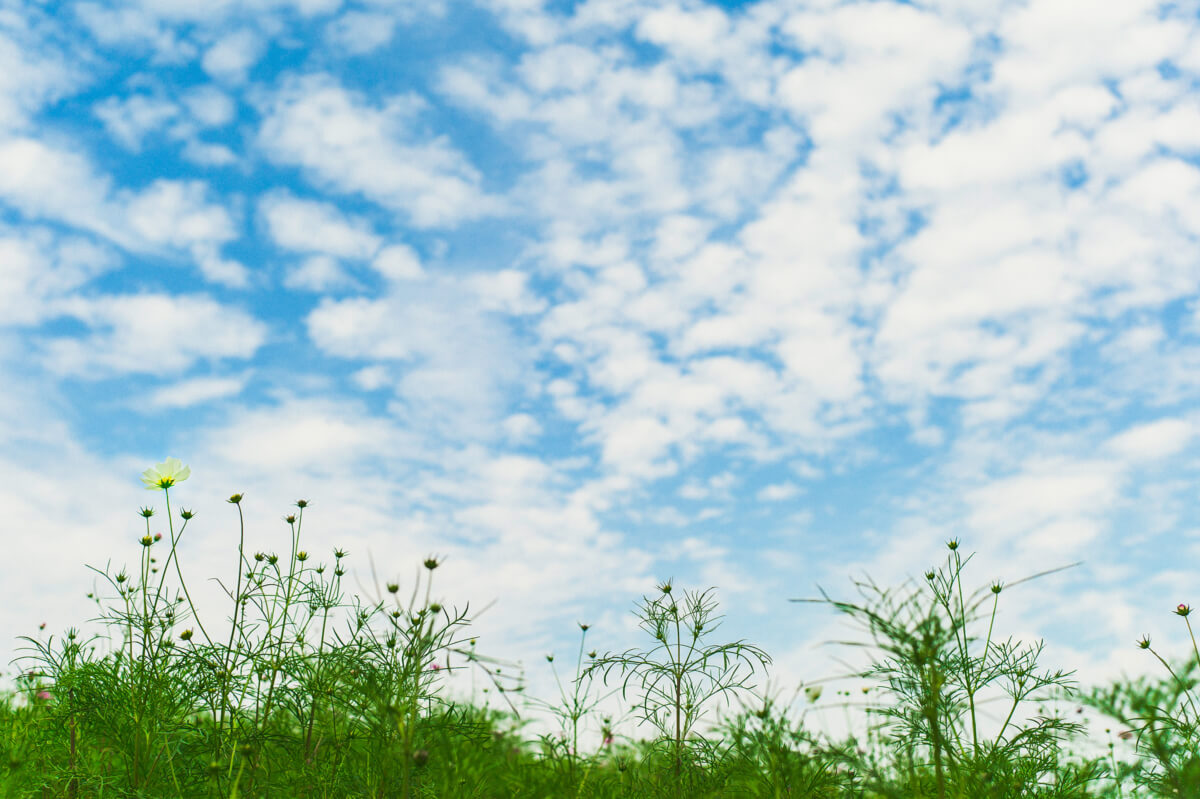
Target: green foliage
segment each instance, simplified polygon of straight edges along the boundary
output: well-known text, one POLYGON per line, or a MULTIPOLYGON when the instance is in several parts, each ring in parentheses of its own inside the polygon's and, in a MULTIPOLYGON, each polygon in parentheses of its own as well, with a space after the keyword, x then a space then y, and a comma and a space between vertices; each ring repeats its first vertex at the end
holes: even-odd
POLYGON ((885 756, 868 761, 854 753, 832 751, 831 755, 861 773, 870 792, 880 796, 929 796, 973 799, 1011 797, 1087 797, 1087 786, 1099 776, 1099 767, 1092 763, 1078 768, 1065 762, 1062 742, 1082 731, 1081 725, 1052 714, 1027 715, 1030 709, 1071 693, 1073 685, 1067 672, 1040 670, 1037 663, 1044 644, 1027 645, 994 637, 996 612, 1003 586, 997 582, 966 595, 962 577, 968 559, 963 559, 954 540, 944 565, 926 573, 924 585, 903 585, 899 590, 882 588, 870 581, 856 583, 861 602, 837 601, 824 594, 820 601, 855 619, 869 634, 877 657, 859 676, 881 683, 887 699, 874 708, 876 738, 885 744, 885 756), (981 705, 983 699, 998 700, 1002 709, 991 735, 985 735, 981 723, 981 705), (974 633, 981 622, 986 622, 986 636, 974 633))
POLYGON ((630 686, 636 686, 635 714, 658 730, 667 746, 678 790, 682 791, 684 761, 702 768, 720 756, 718 748, 695 728, 713 698, 735 696, 754 687, 748 682, 757 669, 769 666, 770 657, 757 647, 742 641, 723 644, 706 643, 720 622, 712 589, 701 592, 689 591, 676 598, 669 582, 662 584, 658 596, 644 597, 637 611, 641 628, 655 640, 649 649, 633 649, 596 658, 584 672, 584 676, 602 672, 606 684, 613 671, 621 676, 622 697, 627 699, 630 686))
POLYGON ((439 559, 426 557, 402 600, 398 581, 372 599, 346 595, 342 584, 348 552, 334 549, 331 565, 315 564, 300 546, 305 500, 285 520, 292 536, 289 553, 247 552, 240 493, 230 497, 240 522, 235 571, 221 587, 229 602, 228 630, 197 614, 179 556, 179 544, 194 514, 183 509, 177 530, 169 494, 191 471, 170 459, 142 477, 149 489, 164 491, 170 535, 163 541, 149 533, 150 508, 135 570, 96 569, 104 588, 94 593, 101 633, 27 638, 14 693, 0 700, 0 797, 464 797, 725 798, 729 797, 1007 799, 1153 796, 1200 799, 1200 705, 1194 697, 1200 654, 1193 636, 1193 658, 1172 666, 1143 641, 1167 672, 1162 680, 1121 681, 1082 700, 1128 727, 1133 757, 1082 758, 1065 750, 1082 726, 1043 709, 1073 694, 1070 674, 1038 667, 1043 644, 1023 645, 995 634, 1000 583, 966 593, 957 541, 943 564, 918 584, 890 590, 862 581, 858 601, 816 600, 846 614, 869 634, 870 665, 854 676, 870 681, 862 696, 870 701, 865 733, 838 740, 818 734, 792 715, 794 703, 755 693, 751 681, 771 663, 765 651, 743 641, 713 643, 720 622, 713 590, 677 593, 668 582, 635 609, 649 646, 598 656, 587 648, 584 624, 571 677, 562 679, 551 657, 559 697, 525 703, 556 718, 560 732, 530 739, 514 704, 498 709, 447 699, 445 677, 463 668, 484 675, 493 698, 521 693, 498 662, 477 655, 468 612, 437 601, 431 589, 439 559), (637 741, 621 736, 601 710, 616 694, 653 737, 637 741), (742 702, 740 711, 712 720, 719 700, 742 702))

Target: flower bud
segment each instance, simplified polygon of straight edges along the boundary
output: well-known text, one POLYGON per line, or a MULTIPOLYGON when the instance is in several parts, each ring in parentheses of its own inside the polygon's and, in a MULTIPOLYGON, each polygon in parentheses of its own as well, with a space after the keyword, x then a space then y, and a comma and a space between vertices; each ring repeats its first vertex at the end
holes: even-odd
POLYGON ((243 494, 239 493, 234 493, 236 494, 231 495, 227 501, 228 503, 233 504, 240 504, 243 498, 243 494))

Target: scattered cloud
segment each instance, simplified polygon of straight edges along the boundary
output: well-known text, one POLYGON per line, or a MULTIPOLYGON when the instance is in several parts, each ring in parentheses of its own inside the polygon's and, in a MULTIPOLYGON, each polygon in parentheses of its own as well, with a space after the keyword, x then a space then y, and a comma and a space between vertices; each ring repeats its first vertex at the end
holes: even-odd
POLYGON ((263 123, 259 131, 259 143, 270 159, 282 164, 298 166, 319 185, 350 194, 358 194, 407 216, 418 227, 448 226, 499 211, 499 201, 483 192, 480 174, 444 135, 423 137, 414 126, 424 104, 414 93, 393 97, 378 106, 342 86, 328 74, 286 78, 276 92, 265 102, 263 123))

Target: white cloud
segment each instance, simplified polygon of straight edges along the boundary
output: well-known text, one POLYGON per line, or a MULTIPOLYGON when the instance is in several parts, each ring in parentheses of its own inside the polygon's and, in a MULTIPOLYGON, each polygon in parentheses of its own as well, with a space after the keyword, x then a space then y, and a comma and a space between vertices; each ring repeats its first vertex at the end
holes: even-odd
POLYGON ((140 191, 113 191, 111 178, 96 173, 90 161, 72 152, 29 138, 0 140, 0 196, 27 217, 54 219, 100 235, 129 250, 142 253, 171 249, 189 253, 207 278, 233 286, 245 285, 246 271, 240 264, 219 257, 218 248, 238 235, 229 211, 208 201, 206 185, 198 181, 157 180, 140 191))
POLYGON ((392 40, 397 20, 389 14, 354 11, 345 13, 329 23, 325 30, 326 39, 335 47, 354 55, 364 55, 385 46, 392 40))
POLYGON ((148 399, 149 407, 161 409, 175 409, 184 408, 236 396, 243 391, 247 382, 247 377, 214 378, 195 378, 181 381, 155 390, 148 399))
POLYGON ((264 46, 260 36, 252 31, 244 29, 227 35, 223 37, 206 50, 201 62, 204 70, 212 77, 232 83, 238 83, 245 80, 249 71, 263 54, 264 46))
POLYGON ((792 498, 798 495, 799 489, 794 483, 788 482, 773 484, 765 486, 757 492, 756 497, 759 501, 775 502, 787 500, 792 498))
POLYGON ((0 305, 0 325, 35 325, 53 315, 54 304, 59 299, 70 295, 93 279, 115 268, 116 263, 112 253, 85 240, 76 238, 55 236, 47 229, 25 227, 20 230, 4 230, 0 231, 0 305))
POLYGON ((972 37, 966 28, 912 6, 895 3, 858 3, 795 13, 780 26, 805 54, 805 59, 787 72, 778 85, 778 98, 783 105, 805 120, 818 146, 836 146, 840 149, 869 141, 885 131, 889 112, 898 112, 936 97, 936 80, 952 83, 967 64, 972 37))
POLYGON ((529 274, 513 269, 504 269, 493 272, 482 272, 474 274, 465 279, 465 285, 477 294, 478 307, 483 310, 503 312, 510 315, 527 315, 541 313, 547 306, 546 300, 533 293, 528 286, 529 274))
POLYGON ((231 149, 223 145, 202 142, 194 139, 186 143, 181 155, 190 162, 203 166, 227 166, 237 163, 238 157, 231 149))
POLYGON ((230 96, 213 86, 200 86, 189 91, 182 97, 182 101, 193 118, 199 123, 206 127, 220 127, 226 125, 233 120, 236 114, 236 105, 230 96))
POLYGON ((284 286, 288 288, 323 293, 335 289, 362 288, 346 271, 336 259, 326 255, 314 255, 304 260, 289 270, 284 280, 284 286))
POLYGON ((389 245, 380 250, 371 264, 372 268, 388 280, 409 280, 418 279, 424 276, 419 257, 411 248, 403 245, 389 245))
POLYGON ((91 379, 130 374, 169 374, 184 371, 200 360, 215 362, 227 358, 250 359, 266 339, 266 326, 245 312, 222 305, 203 295, 141 294, 67 298, 55 305, 56 316, 70 316, 89 326, 93 332, 83 337, 56 337, 45 339, 40 347, 46 368, 54 373, 91 379))
POLYGON ((1118 456, 1136 463, 1164 459, 1176 454, 1185 449, 1197 431, 1190 421, 1182 419, 1161 419, 1156 421, 1140 424, 1117 435, 1105 442, 1105 447, 1118 456))
POLYGON ((363 260, 370 259, 379 249, 381 241, 366 221, 347 217, 333 204, 300 199, 283 192, 276 192, 265 196, 259 201, 259 211, 273 240, 279 247, 296 252, 320 253, 343 258, 363 260))
POLYGON ((140 151, 144 138, 149 134, 162 129, 179 115, 180 109, 172 102, 142 94, 137 94, 122 98, 111 97, 95 105, 95 114, 104 124, 110 135, 126 148, 135 152, 140 151))
POLYGON ((403 292, 372 299, 359 297, 342 300, 325 299, 305 318, 309 336, 316 346, 330 355, 350 359, 404 362, 395 385, 396 397, 391 409, 399 417, 428 433, 453 431, 453 436, 468 439, 494 437, 511 393, 515 392, 530 367, 503 318, 476 303, 464 302, 465 287, 450 279, 406 282, 403 292))
POLYGON ((502 428, 509 442, 515 445, 526 444, 536 439, 542 433, 542 427, 535 417, 525 413, 518 413, 505 418, 502 423, 502 428))
POLYGON ((412 130, 423 103, 412 95, 393 98, 377 108, 364 98, 341 87, 329 76, 312 75, 287 80, 266 104, 258 141, 271 159, 279 163, 300 166, 318 183, 344 193, 358 193, 384 206, 405 213, 419 227, 447 226, 495 212, 499 208, 497 200, 483 193, 480 175, 445 136, 426 137, 412 130))
POLYGON ((29 127, 32 116, 46 104, 81 86, 85 80, 84 75, 56 50, 27 36, 20 40, 16 31, 1 31, 0 36, 0 131, 22 130, 29 127))

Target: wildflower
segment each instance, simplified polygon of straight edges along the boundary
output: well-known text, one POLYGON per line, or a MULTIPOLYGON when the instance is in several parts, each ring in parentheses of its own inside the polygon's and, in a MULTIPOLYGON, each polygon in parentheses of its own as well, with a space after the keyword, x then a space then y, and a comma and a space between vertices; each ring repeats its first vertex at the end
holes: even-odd
POLYGON ((240 493, 236 493, 231 495, 227 502, 233 504, 240 504, 244 495, 240 493))
POLYGON ((154 534, 153 539, 155 541, 160 541, 163 537, 161 532, 154 534))
POLYGON ((1186 618, 1190 614, 1191 610, 1190 606, 1181 603, 1177 607, 1175 611, 1176 615, 1186 618))
POLYGON ((190 477, 190 468, 184 465, 176 458, 168 457, 165 461, 144 472, 141 479, 145 483, 147 490, 164 490, 190 477))
POLYGON ((35 696, 38 700, 48 701, 52 699, 52 695, 49 691, 45 690, 40 690, 35 696))
POLYGON ((185 642, 189 641, 193 636, 193 630, 189 628, 183 631, 180 635, 180 639, 185 642))
POLYGON ((442 668, 441 667, 438 663, 434 663, 430 665, 430 670, 434 671, 438 671, 442 668))
POLYGON ((144 535, 140 540, 143 546, 147 547, 151 546, 154 541, 153 537, 149 535, 144 535))

